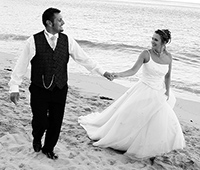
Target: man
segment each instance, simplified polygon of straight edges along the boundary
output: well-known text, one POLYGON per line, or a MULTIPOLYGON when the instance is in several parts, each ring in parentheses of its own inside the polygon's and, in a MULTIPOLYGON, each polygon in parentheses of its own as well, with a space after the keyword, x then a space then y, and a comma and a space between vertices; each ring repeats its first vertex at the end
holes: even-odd
POLYGON ((30 104, 33 115, 32 122, 33 147, 35 152, 40 152, 40 149, 49 159, 57 159, 58 157, 53 151, 59 137, 62 122, 63 118, 68 87, 67 82, 68 78, 67 71, 67 66, 70 56, 77 62, 82 65, 91 72, 95 72, 111 80, 111 76, 109 72, 104 72, 98 65, 98 64, 89 58, 75 40, 63 33, 63 28, 64 22, 59 9, 50 8, 43 12, 42 19, 45 28, 44 30, 32 36, 27 40, 23 53, 19 58, 11 76, 11 79, 9 83, 11 95, 10 96, 11 101, 16 104, 19 99, 19 87, 30 63, 31 65, 31 83, 29 88, 31 96, 30 97, 30 104), (46 131, 45 139, 43 147, 42 146, 41 139, 45 132, 46 131))

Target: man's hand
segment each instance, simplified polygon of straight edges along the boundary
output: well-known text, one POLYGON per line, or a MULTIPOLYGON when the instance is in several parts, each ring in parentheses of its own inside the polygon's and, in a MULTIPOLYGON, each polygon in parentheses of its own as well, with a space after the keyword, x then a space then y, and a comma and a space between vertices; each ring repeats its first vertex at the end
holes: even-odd
POLYGON ((111 73, 107 72, 106 72, 102 75, 105 77, 109 80, 112 81, 114 78, 111 73))
POLYGON ((10 95, 10 99, 16 106, 19 99, 19 92, 12 92, 10 95))

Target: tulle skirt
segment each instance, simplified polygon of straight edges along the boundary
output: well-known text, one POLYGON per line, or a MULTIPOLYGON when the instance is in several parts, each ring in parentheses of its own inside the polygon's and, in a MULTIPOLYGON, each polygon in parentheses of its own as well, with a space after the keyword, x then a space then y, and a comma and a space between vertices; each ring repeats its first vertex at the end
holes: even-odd
POLYGON ((80 124, 86 131, 90 139, 95 140, 94 144, 92 145, 105 148, 109 147, 118 150, 125 151, 127 155, 132 156, 138 158, 146 158, 155 156, 163 154, 175 149, 182 149, 185 145, 185 141, 180 124, 174 111, 173 110, 174 105, 176 100, 173 94, 174 93, 170 93, 170 97, 168 101, 165 94, 165 89, 158 90, 154 89, 142 82, 139 82, 122 95, 122 96, 102 112, 100 113, 92 113, 86 116, 82 116, 77 119, 80 124))

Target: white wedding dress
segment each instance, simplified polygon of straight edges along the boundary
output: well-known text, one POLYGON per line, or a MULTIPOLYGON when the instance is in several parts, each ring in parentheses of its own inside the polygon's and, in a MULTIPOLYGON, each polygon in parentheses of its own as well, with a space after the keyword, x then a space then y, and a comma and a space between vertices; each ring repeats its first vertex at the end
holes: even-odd
POLYGON ((142 65, 142 78, 136 85, 132 87, 106 109, 100 113, 92 113, 86 116, 82 116, 78 118, 78 122, 86 131, 90 139, 95 140, 94 144, 92 145, 105 148, 108 147, 118 150, 125 151, 128 156, 139 158, 148 158, 163 154, 176 149, 182 149, 185 145, 185 141, 181 127, 173 108, 176 100, 172 92, 168 101, 165 93, 164 77, 168 70, 168 65, 164 65, 154 62, 150 55, 150 61, 142 65))

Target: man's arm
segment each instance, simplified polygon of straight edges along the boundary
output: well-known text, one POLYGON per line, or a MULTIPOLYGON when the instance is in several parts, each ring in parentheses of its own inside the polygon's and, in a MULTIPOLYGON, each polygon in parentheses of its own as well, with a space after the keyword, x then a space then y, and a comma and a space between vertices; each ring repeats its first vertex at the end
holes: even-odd
POLYGON ((102 76, 104 76, 105 72, 98 63, 89 57, 79 45, 74 39, 68 36, 69 44, 69 53, 75 62, 77 62, 77 63, 82 65, 83 66, 89 71, 93 73, 96 73, 102 76))
POLYGON ((10 88, 10 100, 15 104, 17 104, 17 102, 19 99, 19 86, 21 85, 22 81, 23 78, 27 71, 27 69, 29 65, 30 61, 35 54, 35 46, 33 36, 31 36, 27 41, 23 50, 23 51, 19 57, 11 75, 11 78, 8 84, 10 88))

